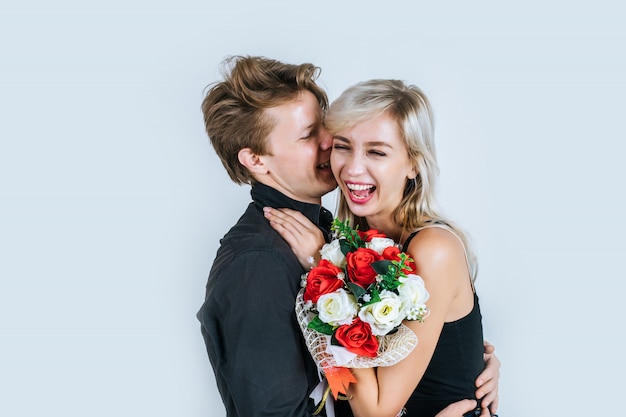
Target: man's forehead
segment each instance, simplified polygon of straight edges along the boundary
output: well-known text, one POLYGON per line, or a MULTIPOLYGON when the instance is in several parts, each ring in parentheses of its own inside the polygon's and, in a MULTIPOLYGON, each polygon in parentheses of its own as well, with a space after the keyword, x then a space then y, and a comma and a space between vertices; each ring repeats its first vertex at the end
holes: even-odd
POLYGON ((321 107, 314 95, 310 91, 306 90, 296 97, 279 105, 265 109, 265 113, 277 123, 289 123, 304 128, 318 124, 322 121, 323 113, 321 107))

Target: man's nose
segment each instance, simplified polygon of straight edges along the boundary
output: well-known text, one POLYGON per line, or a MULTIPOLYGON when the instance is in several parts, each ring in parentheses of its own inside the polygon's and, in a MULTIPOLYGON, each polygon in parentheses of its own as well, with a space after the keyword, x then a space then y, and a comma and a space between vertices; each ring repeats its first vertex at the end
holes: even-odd
POLYGON ((327 150, 331 148, 332 146, 332 137, 326 128, 322 126, 320 129, 320 148, 323 150, 327 150))

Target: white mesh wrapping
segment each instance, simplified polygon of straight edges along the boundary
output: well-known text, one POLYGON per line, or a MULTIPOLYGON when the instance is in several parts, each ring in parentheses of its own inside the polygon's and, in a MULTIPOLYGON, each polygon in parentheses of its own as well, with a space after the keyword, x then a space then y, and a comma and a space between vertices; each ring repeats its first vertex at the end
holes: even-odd
MULTIPOLYGON (((400 325, 398 331, 393 334, 379 338, 379 345, 378 354, 375 358, 357 356, 349 362, 341 366, 352 368, 366 368, 392 366, 407 357, 410 352, 414 349, 418 342, 417 337, 414 332, 404 325, 400 325)), ((298 293, 296 301, 296 315, 308 349, 317 365, 321 368, 333 367, 338 366, 333 356, 326 352, 328 340, 328 336, 308 328, 308 324, 314 316, 314 314, 306 310, 303 298, 304 289, 298 293)))

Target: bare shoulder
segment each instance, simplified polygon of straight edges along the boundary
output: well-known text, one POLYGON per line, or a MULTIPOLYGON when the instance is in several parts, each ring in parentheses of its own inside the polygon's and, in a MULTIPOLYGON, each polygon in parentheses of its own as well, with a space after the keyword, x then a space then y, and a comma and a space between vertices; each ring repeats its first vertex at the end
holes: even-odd
POLYGON ((473 304, 472 288, 466 258, 464 246, 458 237, 450 230, 438 227, 429 227, 420 231, 411 241, 407 250, 410 256, 415 260, 416 274, 423 278, 430 294, 431 309, 440 309, 440 318, 446 322, 453 321, 465 316, 471 311, 473 304))
POLYGON ((441 267, 448 265, 459 263, 465 265, 465 250, 459 238, 449 230, 441 227, 429 227, 420 231, 411 241, 407 250, 413 258, 418 266, 441 267))

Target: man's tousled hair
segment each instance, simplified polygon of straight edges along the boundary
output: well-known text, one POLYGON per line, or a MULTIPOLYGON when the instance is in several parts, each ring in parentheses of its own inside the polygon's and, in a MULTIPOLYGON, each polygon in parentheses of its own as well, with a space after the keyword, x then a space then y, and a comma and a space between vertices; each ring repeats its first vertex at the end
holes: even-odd
POLYGON ((314 94, 322 110, 326 111, 328 104, 327 94, 315 82, 321 71, 321 69, 307 62, 299 65, 286 64, 269 58, 246 56, 232 56, 223 62, 223 81, 214 83, 208 86, 208 91, 203 101, 202 106, 206 131, 213 147, 218 155, 232 180, 239 184, 255 182, 253 176, 239 161, 238 154, 241 149, 249 148, 253 153, 260 155, 270 154, 267 138, 274 126, 274 121, 266 115, 265 109, 275 107, 297 99, 302 92, 307 90, 314 94))

